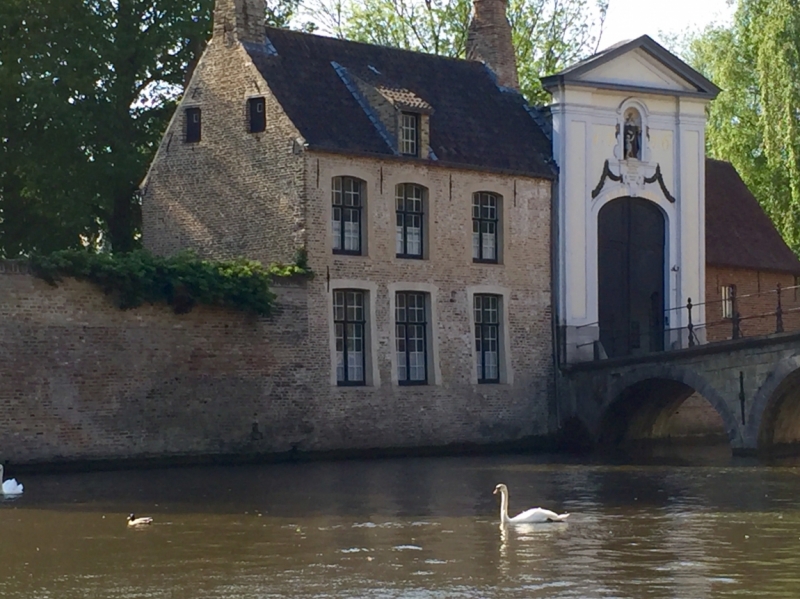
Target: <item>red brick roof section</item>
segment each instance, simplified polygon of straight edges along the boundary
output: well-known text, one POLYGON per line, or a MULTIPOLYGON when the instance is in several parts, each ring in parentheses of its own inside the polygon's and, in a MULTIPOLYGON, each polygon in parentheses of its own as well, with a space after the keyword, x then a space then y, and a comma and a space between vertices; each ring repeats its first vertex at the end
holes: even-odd
POLYGON ((479 62, 449 58, 268 27, 267 35, 271 45, 266 48, 243 44, 255 65, 292 121, 312 148, 353 154, 389 155, 393 152, 356 98, 337 73, 333 65, 339 65, 353 74, 372 72, 372 83, 406 90, 405 98, 430 107, 430 146, 440 164, 490 171, 508 172, 550 179, 555 177, 550 140, 526 110, 524 98, 518 93, 501 91, 488 68, 479 62))
POLYGON ((786 244, 768 216, 730 163, 706 158, 706 262, 711 265, 769 271, 788 272, 800 275, 800 260, 786 244))

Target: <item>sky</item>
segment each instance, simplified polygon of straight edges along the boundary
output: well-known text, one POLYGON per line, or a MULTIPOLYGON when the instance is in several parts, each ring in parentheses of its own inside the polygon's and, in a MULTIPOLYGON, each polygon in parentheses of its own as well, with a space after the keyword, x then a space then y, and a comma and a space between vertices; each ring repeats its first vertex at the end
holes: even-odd
POLYGON ((729 22, 734 8, 728 5, 727 0, 609 0, 609 7, 603 34, 599 47, 602 49, 623 40, 635 38, 645 34, 662 43, 666 41, 659 33, 680 34, 686 31, 702 30, 706 25, 716 21, 729 22))

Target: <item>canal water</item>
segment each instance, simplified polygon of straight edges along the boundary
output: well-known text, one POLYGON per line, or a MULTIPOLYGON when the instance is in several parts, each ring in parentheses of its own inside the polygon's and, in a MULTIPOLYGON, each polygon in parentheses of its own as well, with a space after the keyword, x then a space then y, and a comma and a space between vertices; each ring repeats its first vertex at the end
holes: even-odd
POLYGON ((17 500, 0 500, 0 596, 4 599, 136 598, 163 599, 309 597, 330 598, 567 598, 618 598, 800 597, 800 468, 792 463, 766 465, 713 453, 633 462, 576 462, 561 456, 510 456, 373 460, 20 476, 26 493, 17 500), (509 486, 511 513, 539 505, 571 513, 568 523, 500 528, 498 498, 491 493, 499 481, 509 486), (136 531, 125 526, 128 512, 154 517, 152 526, 136 531))

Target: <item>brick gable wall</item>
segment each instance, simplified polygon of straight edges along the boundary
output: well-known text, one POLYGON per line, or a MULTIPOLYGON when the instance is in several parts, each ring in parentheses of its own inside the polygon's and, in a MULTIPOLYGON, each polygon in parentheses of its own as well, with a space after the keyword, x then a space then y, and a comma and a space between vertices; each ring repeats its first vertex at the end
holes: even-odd
POLYGON ((245 255, 264 263, 293 261, 298 248, 304 245, 304 218, 301 197, 304 159, 296 153, 299 134, 274 98, 247 54, 239 44, 228 46, 216 37, 208 46, 166 133, 143 186, 143 241, 146 248, 158 254, 173 254, 184 249, 191 249, 204 256, 227 258, 245 255), (267 130, 262 133, 248 133, 247 99, 259 96, 266 97, 267 130), (198 143, 184 143, 184 110, 191 106, 202 110, 202 140, 198 143))

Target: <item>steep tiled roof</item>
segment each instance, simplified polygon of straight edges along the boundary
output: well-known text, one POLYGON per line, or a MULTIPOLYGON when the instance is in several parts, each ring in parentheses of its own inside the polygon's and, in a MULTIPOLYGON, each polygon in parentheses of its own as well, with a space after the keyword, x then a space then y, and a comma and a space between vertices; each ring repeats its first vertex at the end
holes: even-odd
POLYGON ((788 247, 769 218, 731 164, 723 161, 706 158, 706 262, 713 265, 762 270, 789 272, 800 275, 800 262, 797 257, 788 247))
POLYGON ((526 109, 521 95, 498 88, 490 71, 481 63, 347 41, 275 28, 267 28, 269 43, 263 47, 244 44, 254 63, 283 107, 311 148, 356 154, 395 155, 385 136, 346 82, 346 73, 361 74, 368 70, 375 75, 373 84, 377 86, 383 76, 386 89, 406 90, 402 95, 410 104, 430 105, 430 144, 436 160, 443 164, 551 178, 555 176, 550 141, 526 109))

